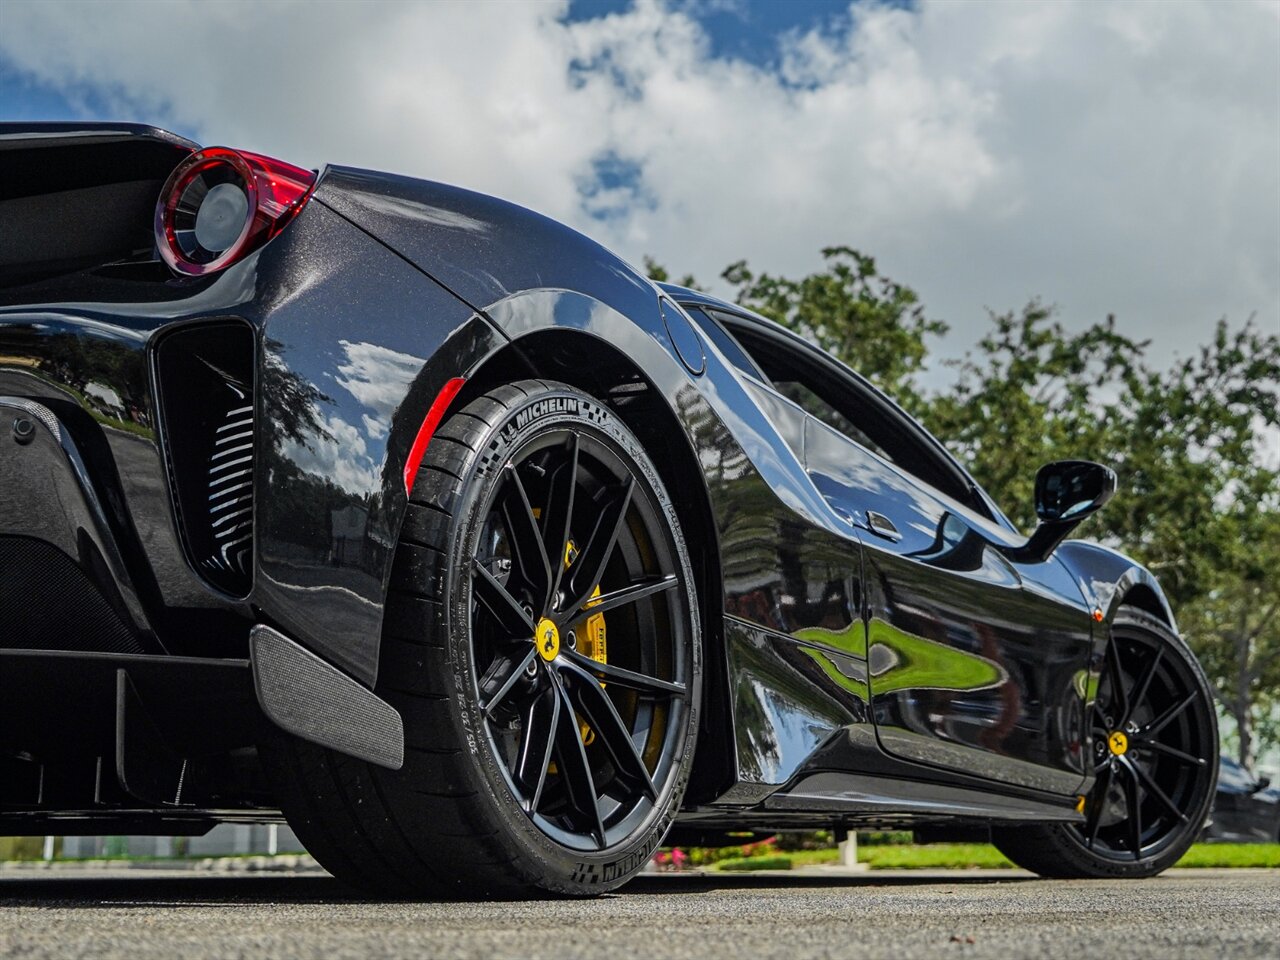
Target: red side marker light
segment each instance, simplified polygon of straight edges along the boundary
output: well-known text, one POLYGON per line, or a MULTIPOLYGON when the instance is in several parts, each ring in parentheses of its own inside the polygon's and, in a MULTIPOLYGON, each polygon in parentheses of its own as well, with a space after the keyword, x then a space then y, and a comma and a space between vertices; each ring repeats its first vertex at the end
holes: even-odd
POLYGON ((435 431, 444 417, 449 406, 467 380, 457 376, 446 382, 431 405, 410 449, 404 468, 403 477, 406 495, 411 492, 419 467, 435 431))
POLYGON ((1093 612, 1093 617, 1095 621, 1100 622, 1104 621, 1104 615, 1101 609, 1096 608, 1093 612))

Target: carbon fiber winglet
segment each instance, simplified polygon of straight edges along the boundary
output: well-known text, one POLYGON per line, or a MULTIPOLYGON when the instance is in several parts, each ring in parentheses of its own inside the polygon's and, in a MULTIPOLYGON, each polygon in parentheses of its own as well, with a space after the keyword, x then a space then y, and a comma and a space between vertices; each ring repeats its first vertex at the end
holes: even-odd
POLYGON ((367 688, 271 627, 257 624, 250 633, 251 662, 257 698, 265 714, 280 728, 304 739, 390 769, 401 769, 404 759, 404 725, 397 711, 367 688))

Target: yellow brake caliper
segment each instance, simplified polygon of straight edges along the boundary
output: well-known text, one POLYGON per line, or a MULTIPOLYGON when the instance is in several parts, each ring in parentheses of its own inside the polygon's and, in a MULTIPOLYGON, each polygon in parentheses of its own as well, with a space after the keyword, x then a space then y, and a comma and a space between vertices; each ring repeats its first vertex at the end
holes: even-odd
MULTIPOLYGON (((587 619, 580 633, 576 633, 576 649, 584 655, 599 663, 607 663, 606 628, 604 614, 594 614, 587 619)), ((571 539, 566 545, 564 565, 566 571, 579 554, 575 545, 571 539)), ((589 745, 594 741, 595 735, 588 724, 579 717, 580 731, 584 744, 589 745)), ((590 599, 587 604, 588 608, 602 594, 598 583, 594 588, 590 599)))

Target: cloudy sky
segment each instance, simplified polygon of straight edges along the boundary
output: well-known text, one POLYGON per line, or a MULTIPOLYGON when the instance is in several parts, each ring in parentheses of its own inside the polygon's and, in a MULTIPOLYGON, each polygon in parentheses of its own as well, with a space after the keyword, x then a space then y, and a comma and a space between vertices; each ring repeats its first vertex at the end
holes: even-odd
POLYGON ((1115 313, 1126 333, 1152 339, 1157 360, 1191 352, 1221 316, 1280 332, 1280 0, 1173 0, 1139 3, 875 2, 704 0, 553 0, 544 2, 144 3, 4 0, 0 8, 0 119, 142 119, 202 141, 243 147, 307 165, 350 163, 454 182, 516 200, 577 226, 638 263, 644 253, 715 288, 722 266, 741 257, 769 271, 796 274, 818 267, 821 246, 846 243, 877 255, 883 271, 919 290, 931 313, 953 325, 945 352, 956 354, 980 336, 987 307, 1007 310, 1039 294, 1074 328, 1115 313))

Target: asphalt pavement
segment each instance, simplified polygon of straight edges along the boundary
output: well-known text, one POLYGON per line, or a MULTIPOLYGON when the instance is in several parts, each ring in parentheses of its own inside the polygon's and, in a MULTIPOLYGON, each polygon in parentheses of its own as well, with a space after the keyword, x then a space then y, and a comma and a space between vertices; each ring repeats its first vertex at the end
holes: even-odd
POLYGON ((753 958, 927 957, 1108 958, 1208 958, 1232 960, 1280 957, 1280 871, 1222 870, 1172 871, 1151 881, 1042 882, 1018 871, 882 872, 848 875, 820 871, 765 875, 645 875, 620 892, 594 900, 505 903, 410 903, 361 900, 328 876, 65 870, 0 875, 0 956, 29 958, 310 958, 429 957, 452 958, 753 958))

